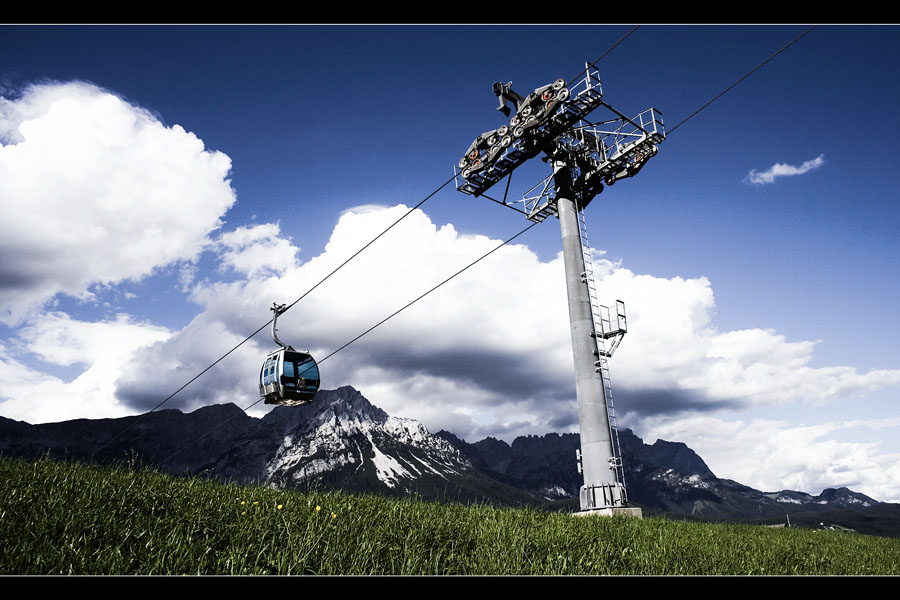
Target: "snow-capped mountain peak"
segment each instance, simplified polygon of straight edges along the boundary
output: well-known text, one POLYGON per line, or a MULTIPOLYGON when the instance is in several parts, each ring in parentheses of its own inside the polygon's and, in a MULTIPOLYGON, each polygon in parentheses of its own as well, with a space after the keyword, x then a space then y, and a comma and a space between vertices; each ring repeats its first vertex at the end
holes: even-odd
POLYGON ((338 479, 354 479, 372 486, 408 490, 421 484, 421 479, 432 477, 443 479, 472 470, 472 465, 459 451, 442 438, 430 434, 423 424, 412 419, 391 416, 371 404, 356 389, 344 387, 337 390, 320 392, 315 409, 307 413, 303 419, 294 419, 265 468, 264 477, 265 484, 277 487, 307 485, 338 479))

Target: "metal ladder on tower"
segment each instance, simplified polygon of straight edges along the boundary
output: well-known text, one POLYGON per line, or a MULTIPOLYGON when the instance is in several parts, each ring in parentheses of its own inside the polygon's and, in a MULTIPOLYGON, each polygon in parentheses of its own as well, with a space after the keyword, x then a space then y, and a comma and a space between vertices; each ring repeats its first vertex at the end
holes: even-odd
MULTIPOLYGON (((610 468, 615 471, 617 481, 625 487, 624 473, 621 450, 619 441, 608 362, 608 358, 611 354, 614 347, 607 351, 606 340, 606 334, 613 331, 608 307, 598 304, 592 256, 593 251, 588 242, 586 220, 583 208, 576 205, 578 214, 580 235, 585 270, 582 276, 582 281, 586 284, 589 296, 594 327, 594 336, 597 348, 596 354, 598 359, 595 363, 595 370, 600 374, 602 379, 608 415, 608 423, 614 455, 611 459, 610 468)), ((619 318, 624 316, 624 304, 617 301, 617 326, 619 318)))

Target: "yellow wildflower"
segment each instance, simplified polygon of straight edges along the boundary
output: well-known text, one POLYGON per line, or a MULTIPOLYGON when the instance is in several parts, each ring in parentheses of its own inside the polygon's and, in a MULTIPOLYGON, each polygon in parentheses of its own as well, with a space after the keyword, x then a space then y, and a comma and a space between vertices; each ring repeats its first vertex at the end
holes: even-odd
POLYGON ((258 501, 254 501, 253 503, 254 505, 258 505, 259 503, 258 501))
POLYGON ((245 501, 241 501, 241 504, 242 506, 246 504, 246 503, 245 501))
POLYGON ((332 517, 333 519, 336 518, 336 514, 332 512, 332 517))
POLYGON ((282 504, 278 504, 277 507, 278 510, 280 510, 284 507, 283 506, 282 504))
POLYGON ((317 512, 320 511, 321 508, 318 504, 315 508, 315 509, 317 512))

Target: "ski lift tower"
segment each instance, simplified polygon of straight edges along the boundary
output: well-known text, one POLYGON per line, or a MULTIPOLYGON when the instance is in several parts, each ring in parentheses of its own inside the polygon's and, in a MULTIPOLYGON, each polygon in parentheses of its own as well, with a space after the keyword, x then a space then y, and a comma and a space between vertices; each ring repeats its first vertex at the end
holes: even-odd
POLYGON ((531 221, 540 222, 553 215, 560 220, 575 371, 581 445, 576 458, 585 482, 580 491, 580 514, 623 514, 640 517, 642 510, 628 506, 620 446, 618 440, 608 362, 627 330, 624 302, 617 300, 614 312, 598 303, 584 210, 595 196, 620 180, 636 175, 656 152, 665 135, 661 113, 651 107, 631 119, 604 101, 598 71, 587 64, 582 78, 569 85, 562 78, 538 88, 524 98, 511 89, 511 84, 493 83, 493 91, 499 99, 499 110, 508 118, 513 107, 516 112, 506 124, 478 136, 457 164, 457 190, 472 196, 482 196, 520 212, 531 221), (550 175, 524 193, 520 200, 508 200, 509 180, 514 169, 539 154, 553 167, 550 175), (502 200, 487 196, 485 192, 504 178, 509 178, 502 200), (601 106, 608 111, 604 120, 591 122, 585 117, 601 106))

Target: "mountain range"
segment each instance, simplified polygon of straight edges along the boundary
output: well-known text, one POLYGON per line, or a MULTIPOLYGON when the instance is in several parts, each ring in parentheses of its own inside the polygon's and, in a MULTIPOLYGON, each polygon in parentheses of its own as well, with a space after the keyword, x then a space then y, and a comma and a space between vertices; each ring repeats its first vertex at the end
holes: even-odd
MULTIPOLYGON (((321 390, 313 403, 299 407, 276 407, 262 418, 250 417, 234 404, 208 406, 186 414, 176 410, 159 410, 145 415, 112 419, 85 419, 33 425, 0 417, 0 454, 31 458, 48 455, 60 459, 87 459, 104 463, 128 461, 180 474, 199 474, 236 482, 294 489, 338 489, 353 493, 373 493, 430 500, 490 503, 497 506, 522 506, 571 511, 578 511, 578 493, 582 480, 576 469, 575 453, 579 445, 579 434, 569 433, 518 437, 511 443, 489 437, 471 444, 444 430, 432 434, 419 421, 391 416, 371 403, 356 389, 347 386, 334 390, 321 390)), ((823 528, 829 526, 900 538, 900 505, 883 503, 847 488, 827 489, 817 496, 795 491, 763 492, 715 475, 700 457, 683 443, 660 440, 648 445, 626 428, 619 431, 629 501, 649 515, 768 524, 782 523, 823 528)))

